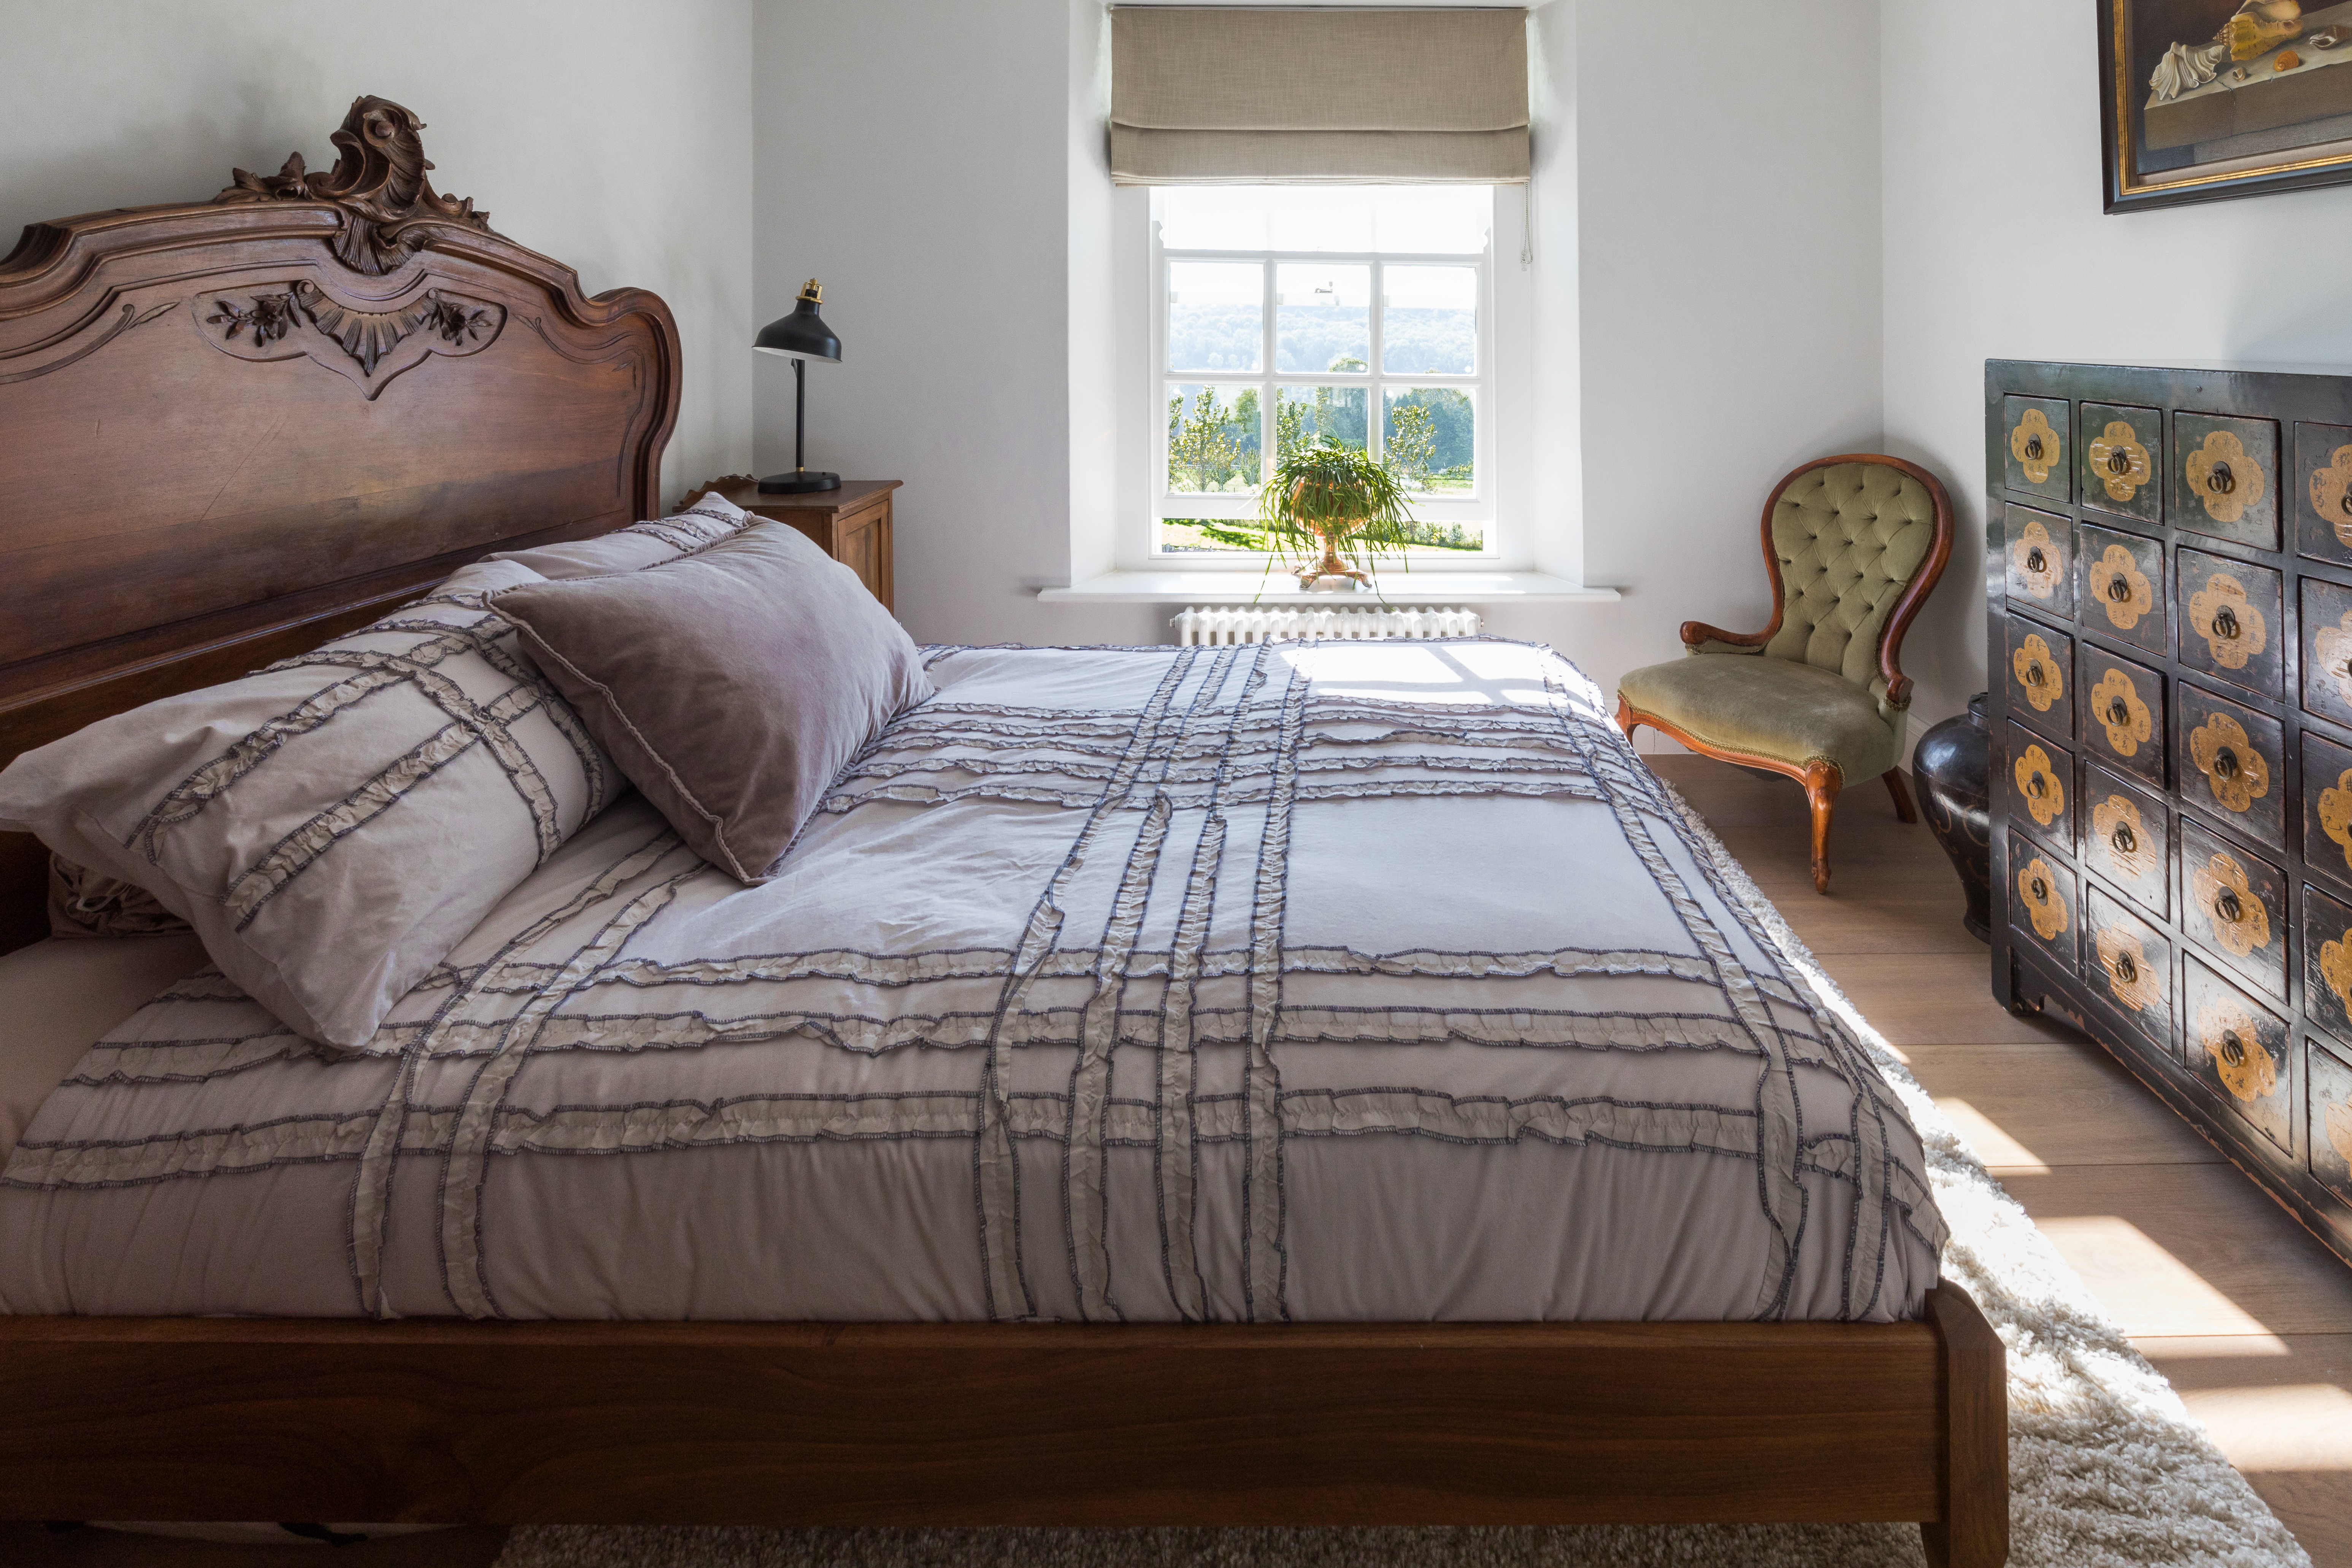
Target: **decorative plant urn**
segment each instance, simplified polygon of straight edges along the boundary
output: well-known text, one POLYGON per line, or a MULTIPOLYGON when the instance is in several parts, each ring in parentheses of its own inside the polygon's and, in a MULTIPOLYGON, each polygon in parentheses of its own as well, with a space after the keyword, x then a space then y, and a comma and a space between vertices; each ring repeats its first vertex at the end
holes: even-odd
POLYGON ((1964 925, 1979 941, 1990 942, 1990 835, 1986 693, 1979 693, 1970 700, 1967 714, 1948 719, 1927 731, 1915 749, 1912 769, 1927 823, 1961 879, 1967 900, 1964 925))

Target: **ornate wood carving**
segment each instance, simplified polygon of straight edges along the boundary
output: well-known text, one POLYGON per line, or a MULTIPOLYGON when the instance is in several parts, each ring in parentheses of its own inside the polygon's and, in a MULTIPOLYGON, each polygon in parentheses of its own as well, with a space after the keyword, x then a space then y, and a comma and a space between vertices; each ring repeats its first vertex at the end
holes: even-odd
POLYGON ((190 314, 212 345, 236 358, 264 362, 304 355, 347 377, 372 401, 392 380, 434 354, 458 357, 477 353, 496 339, 507 318, 505 306, 432 288, 407 303, 387 310, 368 310, 341 303, 310 280, 299 280, 275 291, 201 294, 192 300, 190 314))
POLYGON ((487 213, 476 211, 471 198, 454 199, 436 194, 426 174, 436 166, 423 155, 420 134, 425 123, 410 110, 378 97, 355 98, 343 124, 331 138, 341 154, 333 170, 322 176, 310 174, 299 151, 291 153, 277 175, 262 175, 242 169, 233 169, 234 183, 213 198, 217 204, 294 200, 331 203, 342 211, 343 227, 334 250, 346 266, 372 277, 392 272, 429 242, 436 226, 461 225, 490 234, 487 213))

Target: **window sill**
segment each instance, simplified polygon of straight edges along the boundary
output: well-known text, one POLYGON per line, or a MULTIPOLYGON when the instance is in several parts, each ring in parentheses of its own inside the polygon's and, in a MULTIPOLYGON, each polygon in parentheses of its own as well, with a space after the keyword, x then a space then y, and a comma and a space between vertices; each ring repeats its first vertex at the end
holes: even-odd
POLYGON ((1380 595, 1300 591, 1286 575, 1235 572, 1114 571, 1069 586, 1039 589, 1038 599, 1046 602, 1318 605, 1332 607, 1377 605, 1384 598, 1390 603, 1438 604, 1613 602, 1622 596, 1615 588, 1586 586, 1540 572, 1463 572, 1398 573, 1382 578, 1380 595))

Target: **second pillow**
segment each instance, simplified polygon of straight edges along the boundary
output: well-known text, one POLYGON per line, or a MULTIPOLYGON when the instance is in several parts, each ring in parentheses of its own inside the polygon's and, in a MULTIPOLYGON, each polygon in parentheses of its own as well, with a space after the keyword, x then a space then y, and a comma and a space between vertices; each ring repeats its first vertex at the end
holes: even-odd
POLYGON ((854 574, 787 523, 759 523, 684 559, 623 574, 526 584, 497 595, 492 606, 520 631, 525 647, 611 755, 699 855, 747 884, 766 880, 830 782, 892 717, 933 693, 914 644, 854 574))

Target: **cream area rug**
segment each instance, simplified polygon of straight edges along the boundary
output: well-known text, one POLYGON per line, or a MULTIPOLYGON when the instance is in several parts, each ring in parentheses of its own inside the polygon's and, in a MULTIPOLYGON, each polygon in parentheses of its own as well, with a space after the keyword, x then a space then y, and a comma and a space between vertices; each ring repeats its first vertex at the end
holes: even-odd
MULTIPOLYGON (((1950 1228, 1943 1271, 1972 1294, 2005 1343, 2009 1358, 2012 1563, 2019 1568, 2309 1568, 2309 1557, 2206 1436, 2165 1379, 2139 1355, 2017 1203, 2004 1193, 1902 1063, 1859 1015, 1705 824, 1685 805, 1685 816, 1771 935, 1872 1048, 1926 1141, 1937 1198, 1950 1228)), ((1839 1526, 1150 1530, 820 1530, 531 1527, 514 1531, 497 1568, 1925 1568, 1915 1525, 1839 1526)))

